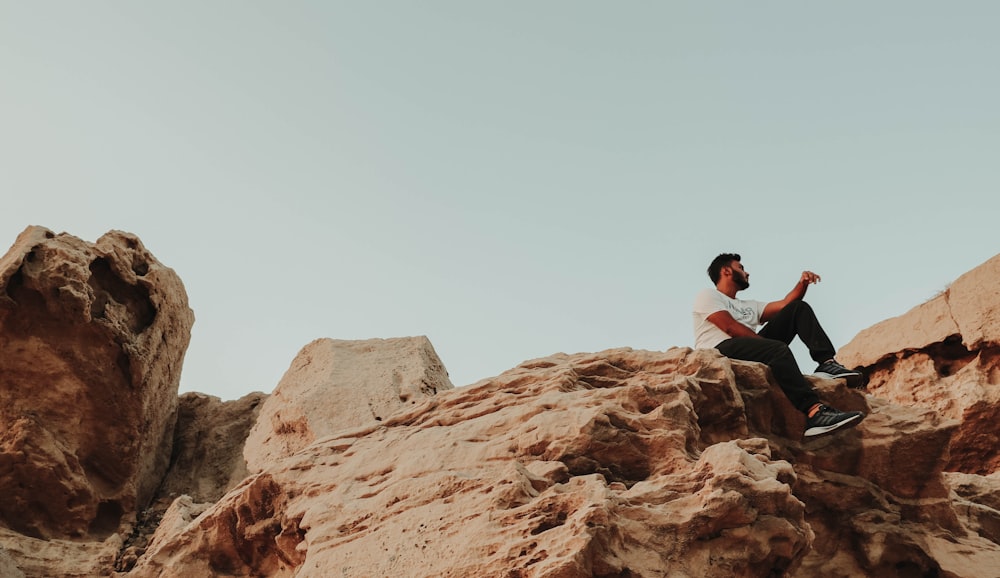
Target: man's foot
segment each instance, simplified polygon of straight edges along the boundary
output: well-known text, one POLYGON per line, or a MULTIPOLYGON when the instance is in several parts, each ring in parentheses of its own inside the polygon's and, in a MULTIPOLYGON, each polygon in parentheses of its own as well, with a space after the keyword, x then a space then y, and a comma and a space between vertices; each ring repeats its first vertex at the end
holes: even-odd
POLYGON ((828 433, 841 428, 848 428, 853 427, 860 423, 864 417, 861 412, 841 412, 833 408, 819 404, 811 409, 807 417, 806 428, 804 433, 804 437, 812 437, 828 433))
POLYGON ((848 369, 839 363, 835 359, 831 359, 819 364, 813 374, 814 376, 832 379, 846 379, 848 387, 857 388, 864 386, 864 376, 860 372, 848 369))

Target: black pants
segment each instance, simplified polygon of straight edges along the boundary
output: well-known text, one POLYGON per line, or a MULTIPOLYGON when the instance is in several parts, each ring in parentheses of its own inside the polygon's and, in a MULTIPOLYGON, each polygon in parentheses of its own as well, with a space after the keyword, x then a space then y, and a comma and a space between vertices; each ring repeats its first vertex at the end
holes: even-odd
POLYGON ((809 383, 803 376, 793 354, 788 346, 797 335, 807 347, 813 360, 820 363, 834 357, 835 349, 827 335, 820 325, 812 308, 802 300, 789 304, 770 320, 757 334, 764 338, 744 337, 731 338, 718 344, 716 348, 727 357, 738 360, 762 362, 769 366, 778 384, 795 407, 804 412, 820 400, 809 383))

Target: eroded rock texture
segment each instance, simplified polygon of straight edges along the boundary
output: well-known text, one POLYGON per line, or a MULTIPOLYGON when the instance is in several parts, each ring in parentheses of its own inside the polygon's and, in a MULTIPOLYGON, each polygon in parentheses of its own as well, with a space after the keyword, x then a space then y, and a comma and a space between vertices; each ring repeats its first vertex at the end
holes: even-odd
POLYGON ((872 394, 901 404, 928 408, 960 422, 952 443, 949 470, 987 475, 1000 469, 1000 387, 1000 254, 954 281, 945 291, 901 316, 884 321, 861 332, 838 353, 841 361, 852 366, 862 368, 868 376, 868 389, 872 394))
POLYGON ((1000 548, 992 539, 996 510, 975 500, 986 492, 954 492, 942 472, 955 424, 926 409, 903 407, 865 397, 832 381, 815 381, 825 398, 843 407, 865 410, 869 417, 855 430, 802 443, 803 422, 759 364, 733 362, 713 352, 676 349, 663 353, 624 349, 535 360, 470 387, 443 392, 367 426, 337 431, 286 457, 277 457, 204 512, 177 503, 130 576, 529 576, 533 577, 712 576, 983 576, 1000 566, 1000 548))
POLYGON ((581 578, 692 577, 1000 577, 1000 474, 996 466, 1000 261, 993 260, 962 278, 940 297, 861 334, 839 356, 870 374, 870 392, 850 390, 837 381, 813 379, 823 398, 838 407, 868 414, 858 428, 803 442, 804 417, 789 404, 764 365, 727 360, 716 352, 674 348, 662 353, 624 349, 537 359, 469 387, 455 389, 426 337, 360 341, 318 340, 301 350, 272 396, 256 393, 232 402, 198 394, 175 395, 193 318, 181 283, 130 235, 113 231, 93 244, 32 226, 0 262, 0 577, 345 576, 581 578))
POLYGON ((18 533, 37 539, 103 540, 112 536, 134 511, 150 499, 166 471, 170 457, 181 367, 193 320, 184 288, 175 272, 159 263, 134 235, 113 230, 92 244, 67 234, 55 234, 41 227, 28 227, 0 260, 0 524, 18 533))
POLYGON ((255 391, 235 401, 224 401, 216 397, 193 392, 183 394, 180 398, 170 466, 149 507, 142 510, 127 536, 115 563, 115 570, 128 571, 147 548, 149 538, 158 527, 168 527, 176 521, 178 511, 200 513, 248 476, 243 452, 248 433, 255 422, 266 395, 255 391))
POLYGON ((337 430, 371 424, 382 420, 403 407, 415 404, 436 393, 453 387, 444 366, 426 337, 412 337, 354 341, 318 339, 304 347, 296 357, 271 396, 265 403, 247 441, 245 455, 250 471, 259 473, 268 462, 288 455, 337 430))

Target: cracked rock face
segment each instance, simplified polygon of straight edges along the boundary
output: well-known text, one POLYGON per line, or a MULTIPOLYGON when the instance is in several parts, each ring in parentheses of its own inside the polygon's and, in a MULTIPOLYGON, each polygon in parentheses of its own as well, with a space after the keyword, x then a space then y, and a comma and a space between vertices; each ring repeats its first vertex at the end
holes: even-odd
POLYGON ((868 377, 868 389, 871 393, 898 403, 929 408, 960 423, 952 443, 949 470, 986 475, 1000 469, 1000 393, 1000 254, 960 277, 945 291, 901 316, 881 322, 861 332, 837 354, 841 362, 852 367, 862 368, 868 377))
POLYGON ((103 539, 112 535, 133 512, 152 496, 168 465, 181 367, 193 320, 182 283, 175 273, 158 262, 134 235, 112 230, 92 244, 67 234, 57 235, 42 227, 28 227, 0 261, 0 521, 6 527, 32 538, 103 539))

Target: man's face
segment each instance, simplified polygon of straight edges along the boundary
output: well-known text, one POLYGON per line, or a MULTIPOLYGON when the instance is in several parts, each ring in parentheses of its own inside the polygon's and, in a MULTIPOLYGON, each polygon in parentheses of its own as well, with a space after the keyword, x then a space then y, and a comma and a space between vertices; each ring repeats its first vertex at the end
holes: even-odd
POLYGON ((732 277, 737 287, 741 290, 745 290, 750 286, 749 281, 749 274, 744 268, 741 262, 737 261, 733 261, 729 267, 732 272, 732 277))

